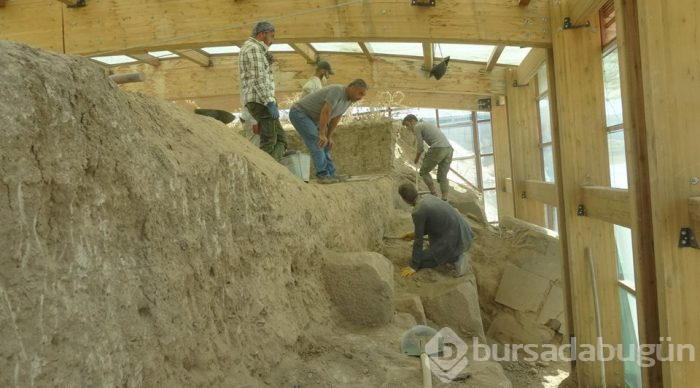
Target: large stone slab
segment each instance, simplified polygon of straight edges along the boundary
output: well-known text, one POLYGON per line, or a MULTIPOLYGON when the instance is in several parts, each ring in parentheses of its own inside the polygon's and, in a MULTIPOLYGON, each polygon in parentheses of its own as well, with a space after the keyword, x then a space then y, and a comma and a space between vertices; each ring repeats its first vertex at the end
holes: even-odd
POLYGON ((521 269, 514 266, 508 266, 504 272, 496 297, 496 302, 512 308, 519 311, 526 312, 530 311, 537 312, 542 304, 545 295, 551 284, 549 280, 521 269))
POLYGON ((441 292, 435 293, 429 295, 421 296, 426 316, 440 327, 448 327, 460 335, 465 342, 470 343, 473 337, 478 337, 483 344, 486 340, 480 311, 478 295, 473 275, 470 275, 471 280, 466 280, 456 285, 449 286, 441 292))
POLYGON ((324 259, 323 274, 326 288, 332 300, 340 312, 345 318, 354 323, 373 326, 380 325, 390 322, 393 316, 393 266, 387 258, 377 252, 355 252, 351 253, 328 253, 324 259))

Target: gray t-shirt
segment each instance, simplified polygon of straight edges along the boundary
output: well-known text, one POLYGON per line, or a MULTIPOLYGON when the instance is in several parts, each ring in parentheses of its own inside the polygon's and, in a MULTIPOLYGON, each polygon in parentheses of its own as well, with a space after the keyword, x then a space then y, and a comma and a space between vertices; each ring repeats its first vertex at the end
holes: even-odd
POLYGON ((346 92, 346 86, 341 84, 334 84, 322 88, 302 98, 295 103, 293 107, 305 112, 312 120, 318 124, 320 120, 320 115, 323 107, 327 102, 332 108, 329 119, 342 115, 352 103, 347 97, 346 92))
POLYGON ((414 133, 416 137, 417 150, 416 154, 422 153, 424 149, 423 141, 424 141, 431 147, 440 148, 451 147, 450 143, 442 131, 438 128, 435 125, 423 122, 417 122, 414 127, 414 133))

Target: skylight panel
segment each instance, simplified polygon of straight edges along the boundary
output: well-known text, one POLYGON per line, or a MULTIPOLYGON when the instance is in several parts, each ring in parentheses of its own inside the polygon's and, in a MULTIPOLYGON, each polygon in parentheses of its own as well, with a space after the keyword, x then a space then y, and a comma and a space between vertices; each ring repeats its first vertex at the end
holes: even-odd
POLYGON ((497 63, 507 65, 520 65, 523 60, 529 53, 531 49, 530 47, 526 47, 522 48, 513 46, 507 46, 502 53, 497 63))
POLYGON ((161 59, 176 58, 180 57, 177 55, 170 51, 149 51, 148 54, 152 56, 161 59))
POLYGON ((276 52, 291 52, 295 50, 290 46, 291 45, 286 44, 272 44, 269 49, 269 51, 276 52))
POLYGON ((358 53, 362 52, 360 46, 355 42, 329 42, 325 43, 313 43, 309 44, 317 51, 322 52, 339 52, 358 53))
POLYGON ((422 43, 407 43, 385 42, 373 42, 371 43, 366 43, 371 50, 375 54, 401 55, 408 56, 423 56, 422 43))
POLYGON ((240 52, 240 48, 236 46, 219 46, 215 47, 207 47, 200 49, 210 55, 214 55, 221 54, 219 55, 228 54, 236 54, 240 52))
POLYGON ((137 62, 137 60, 131 57, 124 55, 115 55, 113 56, 104 56, 90 57, 94 60, 104 64, 111 65, 118 65, 137 62))
POLYGON ((452 60, 461 60, 479 62, 487 62, 495 46, 487 45, 459 44, 436 44, 433 49, 434 54, 436 58, 442 58, 448 56, 450 56, 452 60))

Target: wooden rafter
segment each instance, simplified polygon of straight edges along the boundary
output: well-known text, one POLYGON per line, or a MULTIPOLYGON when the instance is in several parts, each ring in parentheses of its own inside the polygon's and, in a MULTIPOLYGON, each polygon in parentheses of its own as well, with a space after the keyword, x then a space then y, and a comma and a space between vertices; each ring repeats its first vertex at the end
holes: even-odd
POLYGON ((497 63, 502 53, 505 48, 505 46, 495 46, 487 62, 486 66, 486 70, 487 72, 491 72, 497 63))
POLYGON ((318 53, 310 44, 306 43, 290 43, 290 46, 299 54, 310 64, 314 64, 318 62, 318 53))
POLYGON ((364 42, 357 42, 360 47, 366 58, 371 62, 374 60, 374 54, 372 50, 370 45, 364 42))
POLYGON ((152 66, 160 66, 160 60, 156 57, 146 53, 141 53, 143 54, 130 54, 129 56, 133 57, 133 58, 146 63, 152 66))
POLYGON ((180 56, 198 64, 203 67, 209 67, 213 64, 211 59, 209 56, 205 55, 198 51, 189 49, 191 50, 173 50, 173 52, 180 56))
POLYGON ((433 43, 424 43, 426 42, 422 43, 423 55, 423 60, 424 62, 423 67, 425 71, 429 71, 432 69, 433 65, 434 52, 433 51, 433 43))

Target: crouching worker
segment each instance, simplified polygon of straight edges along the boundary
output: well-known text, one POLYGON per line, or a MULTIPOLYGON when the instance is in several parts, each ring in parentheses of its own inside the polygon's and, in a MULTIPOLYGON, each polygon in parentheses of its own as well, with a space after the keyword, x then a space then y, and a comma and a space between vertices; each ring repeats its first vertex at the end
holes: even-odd
POLYGON ((445 263, 453 263, 455 267, 455 277, 465 276, 468 266, 468 250, 471 246, 474 236, 470 226, 458 211, 446 202, 433 195, 426 194, 419 197, 416 189, 412 183, 405 183, 399 186, 399 194, 405 202, 413 206, 412 217, 414 225, 414 232, 406 234, 403 238, 409 241, 413 239, 412 257, 409 265, 401 270, 401 276, 405 278, 410 276, 422 268, 432 268, 445 263), (429 245, 428 249, 423 249, 423 235, 428 235, 429 245))

